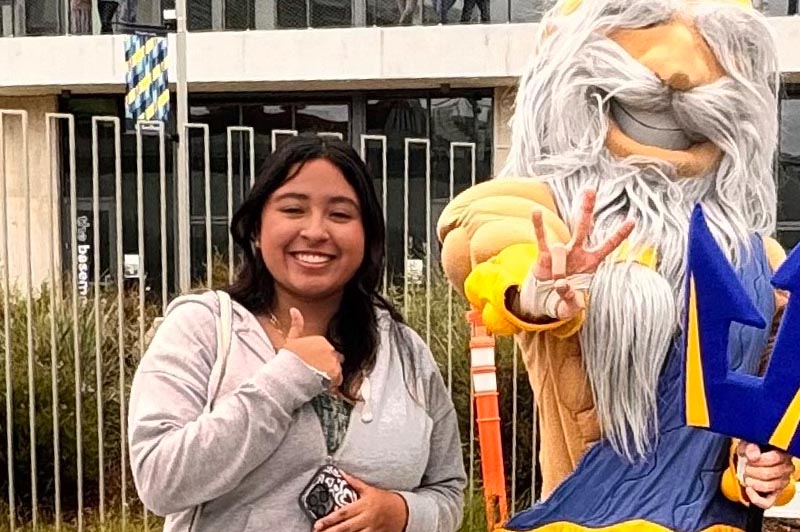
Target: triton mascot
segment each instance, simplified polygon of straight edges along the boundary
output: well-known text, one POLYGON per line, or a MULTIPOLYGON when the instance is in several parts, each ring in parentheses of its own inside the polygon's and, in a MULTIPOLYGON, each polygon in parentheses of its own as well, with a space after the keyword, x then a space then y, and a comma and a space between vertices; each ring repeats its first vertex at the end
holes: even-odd
MULTIPOLYGON (((761 329, 734 324, 729 333, 727 360, 734 373, 756 375, 763 371, 788 295, 769 283, 786 254, 772 238, 777 210, 773 166, 777 140, 777 59, 772 33, 764 18, 745 0, 561 0, 542 21, 530 63, 520 81, 512 124, 512 147, 502 176, 464 191, 444 210, 438 225, 444 271, 451 283, 467 297, 491 333, 516 336, 540 411, 542 501, 508 520, 505 531, 732 531, 745 529, 748 505, 763 507, 786 503, 794 494, 794 468, 789 454, 687 426, 684 378, 687 286, 687 252, 693 208, 699 204, 708 231, 759 314, 776 326, 761 329)), ((738 414, 745 420, 753 413, 742 400, 738 414)), ((734 302, 717 300, 720 310, 734 302)))

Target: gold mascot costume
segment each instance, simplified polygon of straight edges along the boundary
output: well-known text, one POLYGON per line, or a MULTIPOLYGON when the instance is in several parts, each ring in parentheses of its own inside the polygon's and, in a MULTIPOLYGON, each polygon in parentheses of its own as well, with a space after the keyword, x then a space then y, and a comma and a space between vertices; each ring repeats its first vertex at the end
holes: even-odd
MULTIPOLYGON (((437 226, 446 276, 480 313, 491 333, 516 336, 539 408, 541 444, 542 501, 515 516, 505 526, 505 530, 728 531, 744 529, 748 503, 766 507, 787 502, 795 492, 791 460, 782 452, 760 453, 755 446, 684 426, 680 419, 680 352, 688 227, 693 207, 701 204, 712 233, 763 315, 779 320, 787 296, 769 286, 769 276, 786 255, 772 236, 775 228, 776 200, 773 167, 778 132, 777 101, 778 69, 774 39, 766 20, 745 0, 561 0, 542 21, 531 60, 520 81, 513 115, 511 151, 501 176, 460 193, 444 211, 437 226)), ((752 342, 768 342, 769 331, 739 328, 730 346, 733 369, 753 374, 759 371, 763 355, 752 356, 752 342)))

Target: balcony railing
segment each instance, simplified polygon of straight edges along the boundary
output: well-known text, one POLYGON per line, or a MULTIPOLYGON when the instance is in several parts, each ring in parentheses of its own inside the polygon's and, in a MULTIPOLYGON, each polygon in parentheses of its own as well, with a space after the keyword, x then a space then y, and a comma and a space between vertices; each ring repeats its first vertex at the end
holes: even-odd
MULTIPOLYGON (((348 27, 479 23, 537 22, 553 0, 187 0, 188 29, 192 31, 259 30, 298 28, 348 27)), ((77 35, 119 31, 126 25, 134 24, 162 26, 164 10, 174 9, 174 0, 0 0, 0 36, 77 35)), ((753 0, 754 5, 770 17, 797 13, 798 0, 753 0)))

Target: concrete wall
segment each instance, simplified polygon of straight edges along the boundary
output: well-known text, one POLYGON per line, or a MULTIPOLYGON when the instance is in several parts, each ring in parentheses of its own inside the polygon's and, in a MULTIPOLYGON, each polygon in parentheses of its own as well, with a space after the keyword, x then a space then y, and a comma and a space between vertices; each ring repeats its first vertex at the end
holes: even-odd
MULTIPOLYGON (((446 83, 456 87, 492 87, 513 85, 525 66, 531 50, 537 24, 476 24, 385 28, 355 28, 189 33, 187 44, 187 62, 190 90, 207 91, 380 89, 385 88, 427 88, 446 83)), ((64 88, 79 93, 123 92, 126 67, 123 36, 98 35, 73 37, 32 37, 0 39, 0 94, 56 94, 64 88)), ((793 77, 800 71, 800 17, 774 17, 769 19, 778 39, 781 69, 793 77)), ((169 60, 170 66, 176 55, 171 53, 169 60)), ((174 51, 173 34, 169 44, 174 51)))
MULTIPOLYGON (((535 25, 526 24, 399 27, 189 33, 187 45, 187 65, 190 90, 215 91, 242 90, 318 90, 435 87, 445 82, 453 86, 486 87, 512 83, 524 65, 534 36, 535 25)), ((123 91, 126 70, 123 35, 71 37, 37 37, 0 39, 0 94, 58 93, 62 90, 91 93, 123 91)), ((170 54, 168 63, 172 72, 176 54, 170 54)), ((170 35, 170 50, 174 50, 174 35, 170 35)))
MULTIPOLYGON (((49 151, 46 144, 45 113, 57 111, 57 99, 54 95, 22 98, 0 97, 0 108, 28 111, 27 149, 28 172, 26 176, 22 123, 20 116, 3 115, 3 128, 0 134, 0 158, 4 144, 5 161, 0 160, 0 195, 5 184, 7 199, 7 217, 9 265, 4 264, 0 254, 0 280, 10 266, 11 283, 23 290, 26 286, 28 262, 30 262, 34 290, 44 282, 50 279, 50 254, 54 239, 59 237, 56 229, 52 226, 50 209, 52 198, 50 193, 51 171, 49 151), (27 244, 26 212, 30 213, 31 238, 29 256, 27 244), (30 184, 30 201, 26 197, 26 184, 30 184)), ((0 196, 0 252, 3 248, 3 222, 6 218, 0 196)), ((57 244, 55 250, 57 255, 60 248, 57 244)))

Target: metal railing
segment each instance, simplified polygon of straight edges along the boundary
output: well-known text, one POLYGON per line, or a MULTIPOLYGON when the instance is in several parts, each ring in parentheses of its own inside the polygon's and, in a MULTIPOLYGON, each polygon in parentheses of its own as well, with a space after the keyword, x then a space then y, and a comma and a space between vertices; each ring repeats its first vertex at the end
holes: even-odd
MULTIPOLYGON (((479 23, 538 22, 545 11, 554 2, 547 0, 283 0, 280 4, 275 0, 187 0, 188 27, 190 31, 215 31, 230 30, 377 26, 479 23)), ((63 35, 101 34, 104 19, 119 31, 131 24, 158 27, 164 24, 162 0, 0 0, 0 36, 63 35)), ((797 15, 797 0, 757 0, 753 5, 769 16, 797 15)))
MULTIPOLYGON (((251 184, 255 178, 254 131, 246 126, 227 129, 227 173, 212 175, 208 125, 193 123, 185 127, 202 133, 205 257, 178 248, 176 231, 169 231, 175 206, 167 200, 191 201, 170 193, 164 124, 139 122, 135 129, 136 150, 135 199, 126 196, 122 154, 123 126, 117 117, 96 116, 91 119, 91 218, 79 225, 77 211, 80 174, 77 167, 76 122, 71 114, 49 113, 44 116, 44 138, 32 134, 27 111, 0 111, 0 272, 2 276, 3 360, 4 377, 0 395, 5 404, 6 494, 0 501, 9 529, 51 530, 148 530, 157 523, 135 497, 127 465, 126 405, 131 376, 144 351, 152 318, 161 314, 176 291, 170 281, 182 257, 205 262, 205 273, 195 284, 210 286, 227 284, 236 266, 232 241, 212 242, 211 179, 226 179, 228 224, 234 208, 234 138, 247 147, 240 177, 251 184), (157 182, 157 207, 145 205, 146 182, 157 182), (146 141, 158 144, 157 160, 147 160, 143 146, 146 141), (147 253, 160 254, 156 272, 145 271, 147 253), (147 230, 157 231, 158 246, 146 246, 147 230), (126 222, 122 211, 136 209, 135 224, 126 222), (106 251, 111 255, 106 272, 101 267, 106 251), (36 241, 31 228, 49 237, 36 241), (167 260, 172 249, 175 261, 167 260)), ((387 205, 403 203, 404 264, 409 265, 409 195, 414 186, 424 186, 426 250, 422 276, 385 280, 384 291, 403 307, 410 322, 428 342, 442 368, 442 375, 459 410, 469 475, 469 494, 480 501, 477 463, 464 304, 443 281, 430 243, 435 242, 432 183, 434 177, 448 180, 448 201, 456 192, 455 182, 476 183, 476 144, 456 141, 449 146, 449 176, 431 176, 431 140, 423 138, 404 139, 404 176, 388 175, 386 135, 365 135, 358 139, 362 157, 377 155, 380 165, 373 169, 386 217, 387 205), (424 180, 411 177, 409 170, 412 147, 424 149, 424 180), (389 185, 392 180, 402 182, 402 200, 389 185)), ((505 392, 512 405, 509 454, 511 495, 517 509, 529 504, 536 482, 535 423, 519 417, 520 400, 532 404, 529 387, 519 388, 518 352, 509 342, 498 349, 502 372, 513 372, 511 385, 505 392), (529 483, 518 487, 522 456, 532 469, 522 475, 529 483), (531 425, 530 438, 520 438, 519 420, 531 425), (518 448, 516 442, 524 439, 529 443, 518 448)), ((469 505, 464 530, 481 530, 485 520, 477 514, 481 505, 469 505)), ((273 131, 273 144, 296 131, 273 131)))

